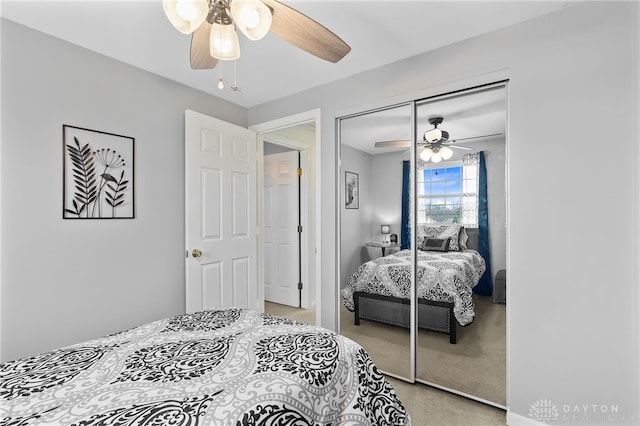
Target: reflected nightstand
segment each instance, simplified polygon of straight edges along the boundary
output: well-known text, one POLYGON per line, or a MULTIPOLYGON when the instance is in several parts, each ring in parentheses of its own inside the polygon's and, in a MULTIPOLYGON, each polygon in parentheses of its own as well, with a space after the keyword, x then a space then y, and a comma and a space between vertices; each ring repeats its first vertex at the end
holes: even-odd
POLYGON ((387 254, 385 253, 387 248, 400 248, 400 244, 393 243, 373 242, 368 242, 364 244, 366 245, 364 246, 370 247, 374 247, 381 248, 383 257, 387 254))

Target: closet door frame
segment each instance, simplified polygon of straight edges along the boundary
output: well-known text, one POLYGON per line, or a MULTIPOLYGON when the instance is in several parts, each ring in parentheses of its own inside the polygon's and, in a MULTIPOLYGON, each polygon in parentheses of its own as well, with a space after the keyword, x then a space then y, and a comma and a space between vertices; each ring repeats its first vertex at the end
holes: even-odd
MULTIPOLYGON (((412 125, 411 172, 410 180, 412 190, 417 182, 415 170, 415 164, 417 156, 417 127, 416 118, 417 104, 427 99, 440 97, 449 94, 466 91, 477 87, 502 84, 505 88, 506 104, 506 129, 505 133, 506 167, 505 171, 507 204, 506 209, 507 228, 506 233, 506 257, 507 272, 510 268, 510 199, 509 140, 509 91, 510 69, 502 69, 483 74, 424 88, 386 99, 370 100, 358 106, 335 112, 335 149, 336 171, 341 172, 341 155, 340 120, 404 104, 412 105, 411 121, 412 125)), ((510 403, 510 388, 509 384, 510 372, 510 327, 509 280, 507 280, 506 327, 506 406, 471 395, 422 380, 416 380, 417 359, 416 355, 417 335, 415 328, 417 318, 416 293, 415 285, 412 285, 411 323, 410 338, 411 354, 410 377, 406 378, 382 372, 396 378, 412 383, 421 383, 465 397, 489 405, 508 410, 510 403)), ((340 251, 341 221, 341 190, 339 186, 340 180, 337 178, 335 211, 336 219, 336 238, 335 276, 338 281, 336 287, 337 291, 335 296, 336 304, 335 310, 337 330, 340 333, 340 307, 341 303, 339 282, 340 278, 341 255, 340 251)), ((410 224, 414 230, 418 204, 412 200, 411 205, 412 212, 410 224)), ((412 280, 415 284, 417 255, 415 249, 412 253, 414 267, 412 271, 412 280)), ((416 235, 412 231, 411 240, 412 248, 416 243, 416 235)))

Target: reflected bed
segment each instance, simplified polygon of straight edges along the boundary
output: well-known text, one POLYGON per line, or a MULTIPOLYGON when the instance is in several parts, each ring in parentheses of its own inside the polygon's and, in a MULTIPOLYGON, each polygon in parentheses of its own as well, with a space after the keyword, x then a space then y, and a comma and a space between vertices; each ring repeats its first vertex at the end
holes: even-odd
MULTIPOLYGON (((427 250, 419 250, 417 254, 418 267, 416 271, 418 306, 418 327, 448 334, 452 343, 456 343, 456 323, 462 326, 471 325, 475 316, 475 309, 472 297, 473 287, 477 284, 485 269, 485 262, 480 254, 466 245, 468 238, 465 234, 464 244, 456 244, 452 251, 448 251, 448 240, 443 251, 427 250)), ((374 259, 361 265, 352 275, 342 293, 343 304, 350 311, 354 312, 354 323, 358 326, 361 318, 409 328, 412 257, 412 250, 402 250, 388 256, 374 259)), ((424 248, 427 241, 434 242, 422 234, 418 245, 424 248)), ((459 242, 459 234, 454 232, 454 238, 459 242)), ((441 226, 449 232, 453 227, 441 226)), ((457 227, 458 232, 464 228, 457 227)), ((436 239, 440 242, 447 239, 436 239)))

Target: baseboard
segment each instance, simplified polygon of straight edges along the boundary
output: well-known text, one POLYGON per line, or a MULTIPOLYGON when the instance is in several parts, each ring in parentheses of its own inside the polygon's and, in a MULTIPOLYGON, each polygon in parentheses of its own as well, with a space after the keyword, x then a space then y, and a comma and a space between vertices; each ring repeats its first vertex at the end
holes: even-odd
POLYGON ((512 426, 539 426, 544 424, 529 417, 522 416, 514 413, 508 410, 506 415, 507 425, 512 426))

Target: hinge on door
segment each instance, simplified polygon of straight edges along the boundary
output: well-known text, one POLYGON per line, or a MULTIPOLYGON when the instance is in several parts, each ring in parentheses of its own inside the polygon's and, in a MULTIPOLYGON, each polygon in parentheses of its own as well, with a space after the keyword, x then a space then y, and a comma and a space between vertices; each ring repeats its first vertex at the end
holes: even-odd
POLYGON ((303 288, 303 284, 304 283, 300 282, 298 284, 298 290, 302 290, 303 288))
POLYGON ((303 231, 303 228, 300 224, 297 228, 297 232, 300 233, 304 232, 303 231))
POLYGON ((298 168, 297 170, 297 174, 298 176, 302 176, 303 171, 302 168, 298 168))

